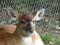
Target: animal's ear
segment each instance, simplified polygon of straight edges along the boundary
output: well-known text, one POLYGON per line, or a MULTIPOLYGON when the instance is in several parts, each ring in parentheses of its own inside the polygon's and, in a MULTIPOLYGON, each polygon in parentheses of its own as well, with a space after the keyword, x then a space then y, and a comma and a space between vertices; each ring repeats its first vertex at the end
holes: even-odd
POLYGON ((18 16, 18 13, 11 8, 8 8, 7 10, 7 14, 9 17, 11 21, 11 23, 16 23, 18 18, 17 14, 18 16))
POLYGON ((41 9, 41 11, 40 9, 34 17, 33 20, 39 21, 38 20, 42 19, 43 15, 44 15, 45 9, 41 9))

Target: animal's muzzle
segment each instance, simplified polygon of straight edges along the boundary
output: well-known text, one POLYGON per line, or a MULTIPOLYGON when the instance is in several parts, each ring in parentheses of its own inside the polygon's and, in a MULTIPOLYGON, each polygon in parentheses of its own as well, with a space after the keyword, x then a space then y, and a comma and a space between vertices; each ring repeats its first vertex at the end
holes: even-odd
POLYGON ((33 33, 33 29, 29 29, 27 30, 31 33, 33 33))
POLYGON ((27 31, 30 31, 28 32, 33 33, 34 30, 33 29, 31 22, 30 22, 26 25, 28 25, 27 31))

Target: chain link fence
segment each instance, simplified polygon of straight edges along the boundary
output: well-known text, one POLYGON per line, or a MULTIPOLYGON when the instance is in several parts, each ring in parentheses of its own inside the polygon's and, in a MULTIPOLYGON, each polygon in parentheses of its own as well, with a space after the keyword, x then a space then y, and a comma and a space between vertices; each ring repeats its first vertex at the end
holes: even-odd
MULTIPOLYGON (((60 29, 57 28, 59 27, 59 24, 60 24, 60 10, 59 9, 60 8, 60 1, 59 0, 0 0, 0 12, 2 12, 2 16, 5 9, 9 8, 10 7, 17 11, 18 13, 36 13, 39 10, 43 8, 45 9, 45 16, 44 16, 44 19, 41 20, 39 22, 37 22, 38 23, 37 26, 39 26, 37 27, 38 28, 38 30, 41 30, 40 33, 43 29, 45 33, 45 31, 60 30, 60 29), (56 26, 58 26, 56 29, 56 26), (3 10, 3 11, 2 11, 3 10), (39 28, 38 27, 39 27, 39 28)), ((0 13, 1 14, 1 13, 0 13)), ((51 33, 51 32, 50 32, 51 33)))

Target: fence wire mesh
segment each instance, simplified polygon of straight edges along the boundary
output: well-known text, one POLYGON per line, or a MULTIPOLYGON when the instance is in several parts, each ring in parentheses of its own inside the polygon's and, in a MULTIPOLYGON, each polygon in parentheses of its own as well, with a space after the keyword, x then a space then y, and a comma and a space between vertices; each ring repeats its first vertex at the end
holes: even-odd
MULTIPOLYGON (((39 28, 40 30, 45 30, 46 29, 46 30, 52 30, 52 29, 55 29, 56 25, 59 25, 59 22, 60 22, 60 13, 59 12, 60 12, 59 8, 60 8, 60 1, 59 0, 0 0, 0 12, 2 12, 2 16, 5 9, 9 8, 10 7, 17 11, 18 13, 36 13, 37 11, 43 8, 45 9, 45 16, 44 16, 44 19, 40 21, 40 22, 38 23, 38 26, 41 27, 39 28)), ((0 14, 1 14, 1 13, 0 14)))
POLYGON ((47 12, 52 14, 53 12, 55 15, 55 12, 56 14, 59 9, 59 5, 58 7, 59 3, 59 0, 0 0, 0 9, 2 9, 10 7, 16 10, 21 13, 28 13, 37 12, 39 9, 44 8, 48 11, 47 12))

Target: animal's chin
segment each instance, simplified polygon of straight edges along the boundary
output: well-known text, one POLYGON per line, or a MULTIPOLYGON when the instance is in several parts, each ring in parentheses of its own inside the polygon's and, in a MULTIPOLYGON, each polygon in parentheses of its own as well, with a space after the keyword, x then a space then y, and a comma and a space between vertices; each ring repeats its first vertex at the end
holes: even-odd
POLYGON ((34 34, 32 33, 28 34, 25 35, 27 36, 32 36, 34 34))
POLYGON ((34 33, 27 33, 27 35, 32 35, 34 33))

